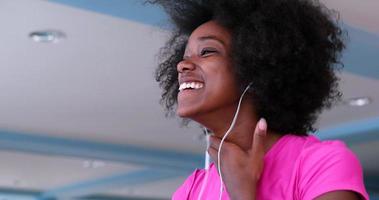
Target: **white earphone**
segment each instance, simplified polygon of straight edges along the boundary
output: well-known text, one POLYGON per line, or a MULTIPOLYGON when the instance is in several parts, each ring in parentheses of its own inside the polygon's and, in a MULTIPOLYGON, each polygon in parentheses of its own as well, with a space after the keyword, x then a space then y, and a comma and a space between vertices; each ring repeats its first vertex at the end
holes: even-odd
MULTIPOLYGON (((221 200, 223 191, 223 180, 221 170, 221 149, 224 142, 224 141, 234 127, 237 120, 238 115, 242 101, 243 98, 245 94, 249 89, 252 85, 252 82, 250 82, 243 92, 239 100, 239 102, 234 116, 230 126, 229 128, 224 135, 221 141, 218 151, 218 164, 217 162, 218 171, 220 178, 220 185, 219 200, 221 200)), ((210 160, 208 152, 206 150, 205 161, 205 166, 206 172, 204 181, 203 181, 201 189, 198 198, 198 200, 200 200, 202 196, 208 177, 209 161, 210 160)), ((208 149, 209 145, 209 136, 208 132, 206 128, 204 128, 204 129, 206 133, 207 149, 208 149)))

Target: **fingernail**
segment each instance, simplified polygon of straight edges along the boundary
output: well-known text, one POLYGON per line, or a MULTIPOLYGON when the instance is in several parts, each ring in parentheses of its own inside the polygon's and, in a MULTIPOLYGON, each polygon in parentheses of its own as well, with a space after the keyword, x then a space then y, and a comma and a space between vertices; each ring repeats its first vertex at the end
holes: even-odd
POLYGON ((265 119, 263 118, 261 118, 258 123, 258 128, 262 131, 266 131, 267 127, 267 123, 265 119))

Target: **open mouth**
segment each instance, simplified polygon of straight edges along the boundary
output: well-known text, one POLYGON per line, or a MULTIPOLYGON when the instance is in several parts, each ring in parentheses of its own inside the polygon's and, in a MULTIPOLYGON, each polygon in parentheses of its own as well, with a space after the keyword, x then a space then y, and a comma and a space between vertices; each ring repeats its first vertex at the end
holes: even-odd
POLYGON ((200 89, 204 87, 204 84, 200 82, 185 82, 181 84, 180 83, 179 90, 179 91, 188 90, 196 90, 200 89))

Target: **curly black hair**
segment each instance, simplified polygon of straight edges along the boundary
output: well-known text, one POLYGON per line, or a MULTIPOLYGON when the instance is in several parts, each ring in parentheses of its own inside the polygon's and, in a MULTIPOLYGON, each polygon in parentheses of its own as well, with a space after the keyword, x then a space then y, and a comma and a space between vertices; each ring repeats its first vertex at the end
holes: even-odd
POLYGON ((213 20, 225 27, 232 33, 232 46, 231 55, 236 71, 236 75, 241 87, 252 81, 253 85, 252 94, 258 117, 264 117, 268 122, 270 130, 283 134, 307 135, 307 132, 315 132, 314 123, 323 108, 328 108, 340 99, 341 95, 338 89, 338 79, 335 72, 344 66, 340 60, 342 51, 345 47, 347 33, 339 27, 338 13, 328 9, 318 1, 314 0, 151 0, 150 3, 160 4, 169 15, 174 27, 171 37, 159 53, 161 61, 154 76, 163 90, 161 102, 165 107, 168 114, 173 113, 177 102, 178 86, 178 74, 176 66, 182 59, 187 40, 192 31, 205 22, 213 20))

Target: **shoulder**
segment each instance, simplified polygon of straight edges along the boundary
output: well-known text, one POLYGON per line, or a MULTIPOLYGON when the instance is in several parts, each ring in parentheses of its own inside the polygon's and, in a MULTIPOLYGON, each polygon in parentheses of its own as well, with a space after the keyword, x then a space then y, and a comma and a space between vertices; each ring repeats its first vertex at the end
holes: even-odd
MULTIPOLYGON (((339 163, 352 162, 356 164, 360 164, 358 160, 354 153, 346 146, 344 142, 338 140, 334 140, 322 141, 319 140, 313 136, 308 137, 314 138, 305 144, 303 149, 300 155, 300 157, 304 164, 311 164, 315 167, 313 164, 318 164, 319 165, 324 164, 335 161, 339 161, 339 163), (320 161, 325 161, 321 163, 320 161)), ((310 167, 312 166, 307 166, 310 167)))
POLYGON ((313 136, 308 136, 310 137, 309 141, 305 145, 299 156, 298 171, 300 193, 301 199, 312 199, 327 192, 342 190, 350 190, 358 193, 365 197, 367 197, 363 182, 363 172, 359 160, 351 150, 341 141, 336 140, 324 141, 319 140, 313 136))
POLYGON ((336 169, 336 166, 340 167, 347 166, 342 170, 335 171, 337 173, 347 171, 356 172, 360 172, 362 171, 359 160, 353 152, 346 146, 344 142, 337 140, 321 141, 313 136, 308 136, 314 138, 310 142, 306 143, 300 155, 300 159, 301 169, 306 172, 313 171, 315 172, 321 169, 324 169, 331 172, 336 169))

